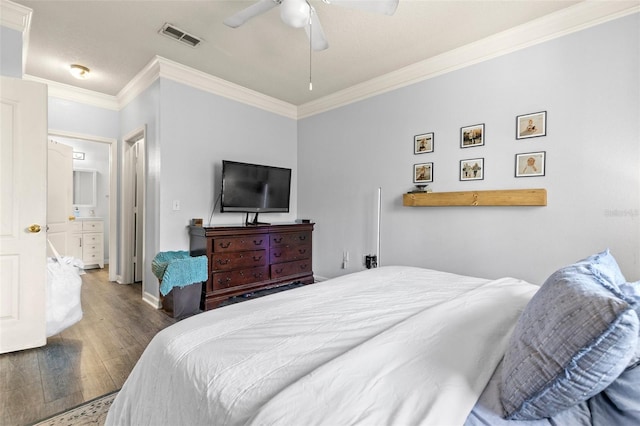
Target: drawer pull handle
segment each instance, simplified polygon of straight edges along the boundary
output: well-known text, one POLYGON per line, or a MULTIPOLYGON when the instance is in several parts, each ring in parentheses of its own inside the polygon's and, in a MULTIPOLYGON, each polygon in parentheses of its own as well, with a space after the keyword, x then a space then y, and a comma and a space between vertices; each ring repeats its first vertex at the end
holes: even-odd
POLYGON ((300 269, 303 270, 304 270, 308 267, 307 266, 306 264, 302 264, 301 266, 300 264, 300 269))
POLYGON ((262 278, 263 274, 264 273, 254 273, 254 278, 262 278))
POLYGON ((262 244, 263 240, 262 239, 258 241, 257 240, 253 240, 254 245, 259 246, 262 244))
POLYGON ((221 242, 220 244, 219 242, 219 247, 224 248, 226 249, 227 247, 228 249, 231 244, 231 241, 229 241, 225 244, 221 242))
POLYGON ((253 256, 253 260, 256 261, 256 262, 261 260, 262 258, 262 256, 253 256))
POLYGON ((216 262, 220 265, 225 265, 230 263, 230 259, 220 259, 216 262))
POLYGON ((306 253, 306 249, 299 249, 298 252, 299 250, 299 254, 303 254, 306 253))
POLYGON ((306 235, 301 235, 300 237, 299 235, 299 240, 303 241, 306 240, 306 235))
POLYGON ((231 278, 229 277, 224 278, 226 279, 219 278, 218 280, 219 284, 222 284, 227 283, 231 281, 231 278))
POLYGON ((278 274, 282 273, 283 269, 276 269, 276 273, 278 274))
POLYGON ((282 237, 278 238, 274 238, 274 242, 277 243, 281 243, 283 239, 282 237))
POLYGON ((282 255, 282 253, 273 253, 273 256, 276 258, 280 258, 282 255))

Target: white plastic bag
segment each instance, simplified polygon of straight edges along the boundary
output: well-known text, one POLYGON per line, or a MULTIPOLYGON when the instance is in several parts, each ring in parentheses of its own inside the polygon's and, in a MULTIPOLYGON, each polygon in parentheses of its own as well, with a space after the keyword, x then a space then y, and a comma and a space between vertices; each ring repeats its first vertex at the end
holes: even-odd
POLYGON ((81 292, 82 280, 80 275, 84 273, 80 268, 82 265, 81 261, 70 257, 60 257, 51 243, 49 243, 56 258, 48 258, 47 269, 46 308, 46 336, 49 337, 59 333, 82 319, 83 315, 81 304, 81 292))

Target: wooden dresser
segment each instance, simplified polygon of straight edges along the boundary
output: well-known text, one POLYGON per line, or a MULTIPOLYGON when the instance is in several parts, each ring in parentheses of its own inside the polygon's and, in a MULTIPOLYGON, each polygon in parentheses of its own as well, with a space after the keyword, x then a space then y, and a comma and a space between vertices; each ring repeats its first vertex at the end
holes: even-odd
POLYGON ((190 252, 192 256, 206 255, 208 259, 208 279, 203 288, 202 309, 207 310, 216 308, 219 303, 230 297, 268 288, 299 282, 307 284, 313 283, 312 258, 312 234, 314 223, 299 224, 280 224, 257 226, 222 226, 204 227, 190 226, 190 252))

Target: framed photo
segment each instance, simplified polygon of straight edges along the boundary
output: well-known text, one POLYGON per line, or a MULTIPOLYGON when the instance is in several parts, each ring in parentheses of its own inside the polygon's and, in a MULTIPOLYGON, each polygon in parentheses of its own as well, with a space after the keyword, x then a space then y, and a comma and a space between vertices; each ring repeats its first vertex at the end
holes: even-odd
POLYGON ((523 139, 546 136, 546 111, 542 111, 534 113, 522 115, 516 117, 516 139, 523 139))
POLYGON ((418 154, 429 153, 434 151, 434 134, 433 132, 427 133, 414 136, 414 154, 418 154))
POLYGON ((533 152, 516 154, 515 165, 515 177, 522 177, 545 176, 545 160, 546 154, 545 150, 540 152, 533 152))
POLYGON ((413 171, 413 183, 429 183, 433 182, 433 162, 425 163, 414 164, 413 171))
POLYGON ((485 135, 484 123, 482 124, 478 124, 461 128, 460 138, 461 148, 466 148, 471 147, 480 146, 484 145, 484 133, 485 135))
POLYGON ((477 180, 483 180, 484 176, 484 158, 476 158, 474 159, 466 159, 460 161, 460 181, 477 180))

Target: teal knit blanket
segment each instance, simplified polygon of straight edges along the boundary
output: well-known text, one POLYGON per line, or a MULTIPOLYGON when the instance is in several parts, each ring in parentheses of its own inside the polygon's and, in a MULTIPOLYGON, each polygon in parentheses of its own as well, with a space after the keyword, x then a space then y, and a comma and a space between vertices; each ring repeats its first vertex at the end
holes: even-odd
POLYGON ((160 281, 160 293, 164 296, 168 294, 174 287, 183 287, 191 284, 203 282, 207 280, 207 273, 208 267, 206 255, 191 257, 187 251, 170 251, 157 253, 152 262, 152 270, 154 274, 160 281))

